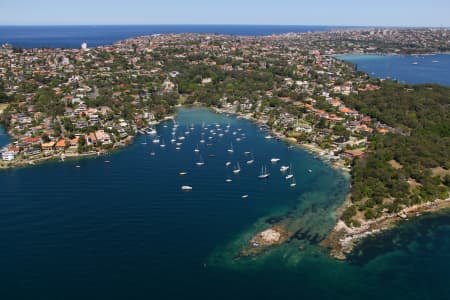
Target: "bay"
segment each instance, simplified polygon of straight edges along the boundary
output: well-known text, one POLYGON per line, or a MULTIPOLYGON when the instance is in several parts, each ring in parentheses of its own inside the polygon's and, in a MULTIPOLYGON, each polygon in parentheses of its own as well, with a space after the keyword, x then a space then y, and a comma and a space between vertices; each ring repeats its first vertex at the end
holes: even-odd
MULTIPOLYGON (((0 172, 2 195, 0 201, 0 265, 0 293, 7 299, 181 299, 229 299, 239 291, 241 297, 270 297, 260 286, 284 279, 288 282, 295 280, 298 249, 293 249, 291 262, 285 263, 276 251, 258 263, 247 259, 238 265, 227 259, 217 261, 217 254, 227 256, 231 245, 234 252, 234 241, 243 246, 239 237, 261 219, 303 205, 305 213, 316 212, 321 222, 311 223, 311 231, 328 231, 334 224, 334 210, 342 201, 348 188, 347 180, 318 159, 300 149, 291 149, 284 143, 263 138, 267 134, 250 122, 213 113, 205 109, 181 109, 177 117, 178 126, 176 137, 186 136, 179 151, 171 142, 173 123, 167 122, 157 126, 161 142, 165 142, 166 148, 152 142, 149 136, 139 136, 130 147, 105 157, 51 163, 0 172), (292 164, 298 184, 296 188, 291 188, 279 170, 280 164, 272 165, 269 160, 277 156, 283 164, 292 164), (267 165, 271 174, 268 181, 257 180, 261 165, 267 165), (239 175, 233 174, 232 168, 238 161, 242 169, 239 175), (253 166, 245 163, 251 156, 244 152, 251 152, 255 160, 253 166), (192 192, 181 192, 181 185, 193 186, 192 192), (206 165, 200 167, 195 164, 201 154, 206 165), (231 155, 227 150, 232 142, 234 151, 231 155), (224 166, 226 161, 233 162, 231 167, 224 166), (187 176, 178 176, 181 171, 187 172, 187 176), (202 130, 202 122, 210 126, 202 130), (201 144, 202 132, 206 142, 201 144), (200 155, 193 151, 198 146, 200 155), (228 124, 231 128, 225 133, 228 124)), ((306 292, 296 288, 281 292, 286 295, 298 295, 306 292)), ((281 291, 275 288, 273 296, 281 291)), ((320 294, 311 289, 311 295, 320 294)), ((301 257, 311 257, 304 252, 301 257)), ((328 261, 326 254, 320 258, 328 261)), ((300 276, 308 276, 302 271, 300 276)))
POLYGON ((316 158, 300 149, 290 149, 282 142, 264 139, 266 133, 247 121, 216 114, 204 109, 181 109, 177 117, 177 138, 183 133, 189 131, 179 151, 170 142, 173 123, 169 122, 156 126, 161 138, 167 145, 165 149, 152 142, 150 136, 139 136, 130 147, 108 156, 72 161, 48 163, 36 166, 0 172, 0 244, 0 294, 6 299, 238 299, 303 299, 445 299, 450 293, 447 282, 450 266, 449 217, 445 213, 438 217, 425 216, 364 244, 347 263, 334 261, 314 243, 308 242, 301 252, 297 246, 305 241, 295 240, 256 259, 237 260, 233 258, 239 246, 246 245, 244 237, 258 229, 262 220, 288 213, 296 214, 300 220, 306 218, 309 232, 328 231, 334 224, 334 210, 342 201, 348 189, 348 180, 316 158), (298 184, 294 190, 289 186, 276 166, 269 163, 271 157, 279 157, 283 164, 292 163, 298 184), (257 179, 261 163, 268 165, 272 177, 262 182, 257 179), (225 161, 240 162, 242 170, 238 176, 225 166, 225 161), (198 146, 206 164, 200 168, 195 163, 199 157, 193 150, 198 146), (252 151, 256 165, 248 166, 246 151, 252 151), (219 138, 216 123, 224 130, 230 124, 230 132, 219 138), (192 185, 193 191, 185 193, 180 190, 180 185, 192 185), (227 152, 233 141, 234 154, 227 152), (187 176, 178 176, 179 171, 187 171, 187 176), (200 143, 203 130, 206 143, 200 143), (232 183, 225 183, 226 178, 232 178, 232 183), (202 122, 210 126, 202 130, 202 122))
POLYGON ((6 131, 3 126, 0 125, 0 149, 7 145, 10 141, 10 139, 6 131))
POLYGON ((359 71, 367 72, 370 76, 385 79, 398 80, 399 82, 411 84, 433 83, 450 86, 450 54, 434 54, 432 55, 410 55, 406 56, 400 55, 345 55, 337 56, 337 58, 350 62, 356 65, 359 71))

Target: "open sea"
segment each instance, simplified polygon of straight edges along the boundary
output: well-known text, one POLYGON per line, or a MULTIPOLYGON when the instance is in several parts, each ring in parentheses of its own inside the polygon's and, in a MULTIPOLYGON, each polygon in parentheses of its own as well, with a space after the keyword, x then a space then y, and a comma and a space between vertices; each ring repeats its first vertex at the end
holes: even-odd
MULTIPOLYGON (((349 188, 349 179, 308 153, 277 140, 264 138, 268 134, 248 121, 198 108, 182 108, 177 112, 175 136, 181 144, 179 151, 171 142, 174 123, 169 121, 156 126, 162 147, 149 135, 141 135, 127 148, 106 156, 50 163, 0 172, 0 291, 1 299, 231 299, 400 299, 450 299, 450 215, 445 212, 435 215, 424 215, 363 243, 348 262, 339 262, 329 258, 316 244, 333 226, 335 219, 334 211, 342 202, 349 188), (302 233, 285 245, 254 259, 237 259, 237 253, 250 237, 273 220, 292 219, 302 228, 302 233), (297 187, 291 187, 279 170, 280 164, 293 166, 297 187), (265 182, 257 179, 262 165, 266 165, 272 175, 265 182), (181 185, 192 185, 193 191, 183 193, 181 185), (239 161, 241 172, 236 176, 232 171, 239 161), (269 163, 273 156, 281 159, 277 165, 269 163), (251 165, 245 163, 252 158, 256 161, 251 165), (181 171, 187 172, 187 176, 178 176, 181 171), (227 152, 233 144, 234 153, 227 152), (195 165, 199 161, 205 162, 203 166, 195 165)), ((8 137, 0 127, 0 148, 9 142, 8 137)))
POLYGON ((82 42, 86 42, 89 47, 93 47, 103 45, 109 45, 124 39, 146 35, 157 34, 182 33, 196 33, 221 34, 251 36, 261 36, 297 32, 322 31, 339 28, 352 28, 343 26, 313 26, 291 25, 142 25, 114 26, 109 26, 0 26, 0 44, 9 43, 16 47, 30 48, 37 47, 68 48, 79 48, 82 42))

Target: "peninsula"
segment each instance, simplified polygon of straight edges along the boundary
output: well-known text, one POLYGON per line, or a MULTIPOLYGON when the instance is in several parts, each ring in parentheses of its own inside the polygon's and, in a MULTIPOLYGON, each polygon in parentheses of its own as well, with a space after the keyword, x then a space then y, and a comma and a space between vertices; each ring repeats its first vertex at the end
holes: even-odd
MULTIPOLYGON (((328 237, 319 237, 323 245, 329 247, 336 258, 343 258, 361 238, 386 228, 396 221, 422 212, 447 207, 450 182, 450 121, 449 110, 450 88, 433 85, 412 86, 371 78, 350 64, 335 58, 336 54, 355 53, 417 54, 450 51, 449 29, 352 29, 309 33, 295 33, 262 37, 245 37, 209 34, 172 34, 147 36, 125 40, 112 45, 89 49, 85 43, 81 49, 19 49, 7 44, 0 48, 0 98, 1 120, 13 140, 2 152, 0 168, 12 168, 51 159, 61 159, 72 156, 97 155, 127 145, 138 132, 146 133, 157 122, 174 113, 177 105, 204 105, 222 112, 238 114, 270 128, 276 136, 283 137, 312 151, 336 167, 352 175, 350 195, 340 211, 337 225, 328 237)), ((285 225, 294 223, 285 218, 267 228, 249 241, 249 246, 242 250, 242 255, 257 255, 292 238, 298 228, 285 225)))

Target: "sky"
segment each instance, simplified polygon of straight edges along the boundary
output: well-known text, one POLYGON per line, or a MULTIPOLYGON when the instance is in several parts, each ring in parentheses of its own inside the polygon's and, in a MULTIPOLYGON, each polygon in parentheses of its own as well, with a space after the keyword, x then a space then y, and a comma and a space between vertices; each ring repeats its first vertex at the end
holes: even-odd
POLYGON ((307 0, 174 0, 57 0, 0 0, 0 25, 91 25, 154 24, 241 24, 296 25, 330 25, 367 26, 401 26, 450 27, 450 0, 307 0))

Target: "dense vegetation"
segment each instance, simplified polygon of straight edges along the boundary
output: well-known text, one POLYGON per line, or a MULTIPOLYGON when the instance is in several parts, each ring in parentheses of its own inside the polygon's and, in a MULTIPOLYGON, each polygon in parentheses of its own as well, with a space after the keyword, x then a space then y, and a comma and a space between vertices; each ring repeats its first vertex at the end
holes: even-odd
POLYGON ((450 88, 433 85, 420 85, 414 86, 402 85, 392 82, 385 82, 380 90, 349 97, 344 99, 346 103, 390 126, 396 128, 396 132, 385 136, 375 135, 371 140, 369 151, 365 157, 355 161, 352 172, 352 201, 353 205, 344 212, 343 218, 348 224, 358 225, 358 221, 354 217, 358 212, 362 212, 367 220, 381 216, 383 212, 398 212, 402 207, 448 197, 450 177, 450 88))

